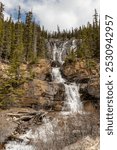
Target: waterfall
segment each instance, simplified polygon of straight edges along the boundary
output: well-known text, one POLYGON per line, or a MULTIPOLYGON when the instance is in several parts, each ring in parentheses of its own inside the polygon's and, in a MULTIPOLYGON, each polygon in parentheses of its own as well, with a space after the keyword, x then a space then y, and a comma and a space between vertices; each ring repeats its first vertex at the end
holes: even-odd
MULTIPOLYGON (((68 110, 70 114, 71 113, 79 113, 77 112, 81 113, 82 111, 82 107, 83 107, 81 102, 80 100, 79 89, 79 85, 78 85, 75 83, 66 83, 66 80, 64 78, 63 79, 60 71, 60 67, 53 67, 52 70, 52 77, 54 82, 59 83, 63 83, 65 87, 66 101, 63 108, 63 112, 64 110, 68 110)), ((66 50, 66 46, 67 42, 65 42, 63 43, 61 49, 59 46, 58 49, 56 43, 54 43, 53 54, 53 61, 58 61, 61 65, 65 62, 64 61, 62 57, 64 50, 66 50)), ((75 47, 75 42, 73 39, 72 44, 70 48, 72 49, 75 49, 76 45, 75 47)))
POLYGON ((64 83, 65 81, 65 79, 63 79, 60 72, 60 68, 56 67, 53 67, 52 70, 52 78, 54 82, 59 83, 64 83))
MULTIPOLYGON (((71 113, 79 113, 77 112, 82 113, 82 104, 80 100, 80 96, 78 90, 79 92, 79 85, 78 85, 75 83, 70 83, 72 84, 67 85, 69 84, 63 84, 65 85, 65 89, 67 102, 65 103, 67 103, 67 107, 69 108, 71 113)), ((65 108, 64 106, 63 111, 65 108)))
POLYGON ((62 47, 57 48, 56 43, 54 43, 53 54, 53 60, 56 61, 60 62, 62 64, 65 62, 62 60, 62 56, 64 49, 60 48, 62 47))

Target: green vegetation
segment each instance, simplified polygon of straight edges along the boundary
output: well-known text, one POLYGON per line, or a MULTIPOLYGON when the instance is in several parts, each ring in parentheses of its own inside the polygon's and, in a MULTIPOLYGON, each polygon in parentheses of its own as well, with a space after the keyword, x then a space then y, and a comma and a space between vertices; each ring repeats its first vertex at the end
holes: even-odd
MULTIPOLYGON (((72 31, 63 30, 61 33, 59 28, 58 27, 58 32, 54 32, 50 35, 48 36, 52 38, 56 38, 59 39, 57 38, 64 40, 73 38, 77 40, 77 50, 78 51, 74 52, 74 56, 77 58, 81 58, 90 59, 91 58, 95 59, 99 59, 100 55, 100 23, 97 11, 95 10, 94 16, 93 18, 93 22, 92 24, 88 22, 86 26, 82 25, 84 26, 74 29, 72 29, 72 31)), ((72 57, 73 56, 73 52, 71 52, 68 57, 68 59, 72 57)), ((74 57, 73 58, 74 60, 74 57)))
MULTIPOLYGON (((84 26, 70 30, 69 31, 65 30, 61 31, 58 25, 57 27, 57 31, 53 31, 53 33, 50 33, 45 30, 43 26, 41 29, 40 25, 36 24, 33 18, 33 13, 30 11, 26 13, 25 22, 22 22, 21 17, 21 9, 19 6, 18 13, 17 22, 15 23, 13 22, 12 17, 11 17, 5 21, 4 18, 4 6, 1 2, 0 5, 0 55, 0 59, 2 60, 16 62, 20 64, 22 62, 34 63, 39 58, 47 58, 47 51, 45 42, 51 38, 60 39, 62 40, 74 38, 77 39, 77 49, 78 49, 75 53, 75 57, 78 58, 99 58, 100 54, 100 25, 98 17, 98 14, 96 10, 93 18, 93 22, 92 24, 88 22, 86 26, 84 26)), ((69 54, 72 55, 74 54, 69 54)))
POLYGON ((69 53, 70 54, 66 57, 65 62, 66 63, 72 63, 76 62, 76 52, 71 51, 73 52, 69 53))
POLYGON ((22 63, 31 64, 29 65, 36 63, 39 57, 43 58, 46 57, 45 41, 46 31, 34 22, 33 17, 33 13, 30 11, 26 13, 26 18, 25 22, 22 22, 21 17, 21 10, 20 5, 18 11, 17 21, 18 22, 14 23, 11 16, 8 20, 4 20, 4 6, 0 1, 0 60, 9 64, 9 68, 7 74, 8 78, 6 79, 1 78, 0 81, 0 106, 8 106, 12 104, 16 99, 16 97, 20 97, 23 91, 19 90, 19 86, 28 80, 32 79, 33 75, 31 73, 31 67, 29 67, 30 77, 30 79, 28 79, 24 78, 23 73, 21 73, 20 67, 22 63))
MULTIPOLYGON (((44 28, 45 27, 40 27, 40 25, 35 23, 32 11, 27 12, 25 18, 26 18, 24 22, 21 19, 21 10, 20 5, 18 10, 17 21, 15 22, 13 21, 12 16, 9 19, 5 20, 4 17, 4 6, 0 1, 0 62, 4 61, 2 62, 8 63, 9 67, 8 72, 9 79, 0 79, 0 106, 5 105, 10 103, 15 100, 13 95, 20 95, 22 92, 18 90, 18 87, 29 79, 25 79, 21 73, 20 67, 22 63, 28 64, 30 66, 28 71, 30 72, 30 78, 31 80, 34 76, 31 70, 31 65, 37 63, 40 58, 48 58, 47 54, 46 41, 51 39, 51 38, 63 40, 75 38, 73 39, 77 39, 77 51, 69 53, 66 59, 66 62, 75 62, 78 58, 89 59, 99 59, 100 51, 100 26, 97 11, 95 10, 94 18, 93 19, 93 24, 89 23, 85 26, 80 27, 69 31, 65 30, 61 31, 59 27, 60 26, 57 26, 57 30, 52 33, 47 32, 44 28)), ((88 67, 92 66, 92 62, 88 63, 88 67)))
POLYGON ((4 6, 1 2, 0 5, 0 60, 16 62, 20 64, 22 62, 26 62, 31 63, 35 61, 39 56, 44 57, 46 57, 45 40, 45 39, 47 36, 47 31, 46 31, 38 25, 35 22, 33 18, 33 13, 30 11, 26 13, 26 17, 25 22, 22 22, 21 17, 21 9, 19 6, 18 13, 17 21, 18 22, 14 23, 11 16, 8 20, 4 20, 4 6))

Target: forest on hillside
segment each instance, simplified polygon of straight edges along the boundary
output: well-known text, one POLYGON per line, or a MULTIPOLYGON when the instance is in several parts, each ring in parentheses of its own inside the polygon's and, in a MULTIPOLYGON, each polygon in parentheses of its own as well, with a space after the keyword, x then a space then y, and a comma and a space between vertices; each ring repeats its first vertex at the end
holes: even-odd
POLYGON ((44 26, 41 27, 40 25, 36 23, 36 20, 34 20, 33 12, 31 11, 27 12, 25 15, 25 20, 21 20, 22 16, 22 10, 20 6, 17 10, 17 20, 15 23, 12 17, 12 14, 6 21, 4 18, 5 7, 3 3, 0 2, 0 62, 8 64, 10 66, 7 72, 9 79, 5 80, 1 78, 0 81, 0 101, 1 105, 3 105, 5 97, 6 98, 9 93, 14 93, 15 90, 16 92, 16 87, 27 81, 25 80, 28 80, 24 78, 20 71, 20 66, 22 63, 27 64, 29 65, 30 75, 32 79, 34 77, 31 73, 31 65, 37 63, 39 59, 43 58, 48 59, 49 59, 46 44, 50 39, 58 39, 62 41, 68 40, 73 38, 77 40, 77 49, 75 52, 73 51, 69 54, 66 60, 70 61, 74 61, 80 58, 86 59, 87 60, 91 59, 95 60, 99 62, 100 52, 100 25, 99 16, 96 9, 95 8, 94 14, 92 18, 92 23, 88 22, 87 25, 84 25, 71 30, 64 29, 62 32, 59 26, 57 26, 57 31, 53 31, 52 33, 44 29, 44 26))
POLYGON ((100 28, 99 17, 97 11, 95 10, 92 20, 93 20, 92 23, 87 22, 87 25, 84 25, 80 27, 70 30, 69 31, 66 29, 62 31, 60 29, 58 25, 57 27, 57 31, 53 31, 53 33, 49 33, 51 32, 45 30, 43 25, 43 27, 42 28, 39 24, 38 25, 34 19, 33 12, 31 11, 27 12, 24 21, 21 20, 22 11, 20 5, 17 11, 17 21, 15 22, 13 21, 12 16, 6 20, 4 18, 4 4, 0 3, 0 60, 3 60, 11 62, 14 61, 19 63, 22 62, 27 62, 31 63, 36 61, 36 59, 40 57, 47 58, 46 40, 48 40, 52 38, 60 39, 62 40, 74 38, 78 40, 78 50, 76 53, 76 57, 93 58, 99 58, 100 50, 100 28))

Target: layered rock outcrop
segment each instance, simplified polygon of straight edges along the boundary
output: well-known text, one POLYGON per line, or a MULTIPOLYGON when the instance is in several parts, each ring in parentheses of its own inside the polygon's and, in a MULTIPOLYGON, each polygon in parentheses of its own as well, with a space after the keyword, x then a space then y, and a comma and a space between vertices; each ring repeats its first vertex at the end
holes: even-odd
POLYGON ((97 107, 99 108, 100 91, 100 87, 99 70, 99 63, 93 60, 88 60, 88 61, 84 59, 79 59, 75 62, 69 63, 70 64, 66 63, 61 67, 61 71, 64 77, 70 82, 76 82, 80 84, 80 88, 79 91, 81 94, 81 99, 85 104, 88 100, 89 101, 94 104, 97 109, 97 107))
MULTIPOLYGON (((51 70, 51 65, 50 61, 44 59, 40 59, 38 63, 31 66, 30 64, 30 66, 27 64, 21 64, 20 69, 20 73, 25 80, 25 82, 20 85, 16 90, 17 90, 16 94, 12 94, 12 99, 15 99, 15 101, 12 101, 12 105, 10 106, 21 107, 28 107, 33 108, 37 110, 42 109, 42 108, 48 110, 54 111, 58 111, 62 110, 62 106, 64 105, 65 93, 65 89, 63 85, 61 84, 57 84, 53 82, 50 81, 52 81, 51 70)), ((4 81, 9 78, 8 73, 7 75, 7 70, 9 66, 10 65, 2 63, 0 66, 0 70, 1 76, 4 81)))

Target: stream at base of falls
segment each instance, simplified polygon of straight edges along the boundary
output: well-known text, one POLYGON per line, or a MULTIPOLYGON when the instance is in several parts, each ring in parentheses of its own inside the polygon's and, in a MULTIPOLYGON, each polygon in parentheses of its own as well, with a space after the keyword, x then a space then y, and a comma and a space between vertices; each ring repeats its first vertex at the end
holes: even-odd
MULTIPOLYGON (((50 144, 54 139, 56 133, 56 137, 58 141, 61 137, 62 139, 62 130, 63 129, 59 128, 58 123, 59 122, 57 118, 56 117, 51 121, 50 122, 49 118, 44 118, 43 124, 33 131, 33 130, 28 131, 24 134, 23 135, 19 135, 19 139, 22 139, 22 141, 9 141, 6 145, 6 150, 45 150, 47 149, 43 147, 42 146, 50 144), (40 140, 40 146, 35 143, 37 143, 39 142, 40 140), (32 143, 34 144, 31 144, 32 143)), ((60 67, 56 66, 52 68, 52 76, 53 82, 58 83, 58 84, 61 83, 64 85, 65 89, 65 93, 66 97, 65 100, 64 105, 61 112, 58 113, 59 118, 65 118, 69 116, 70 115, 74 115, 78 113, 82 114, 83 106, 80 100, 79 87, 75 82, 71 83, 67 82, 66 79, 63 78, 60 71, 60 67)), ((52 49, 53 61, 57 61, 62 65, 64 62, 63 57, 63 53, 65 53, 66 47, 67 42, 63 42, 65 43, 60 44, 60 47, 55 44, 57 43, 54 43, 54 45, 52 49)), ((73 45, 71 45, 72 48, 76 47, 75 46, 73 41, 73 45)), ((47 150, 57 150, 53 148, 47 150)), ((65 130, 67 130, 66 128, 65 130)))

